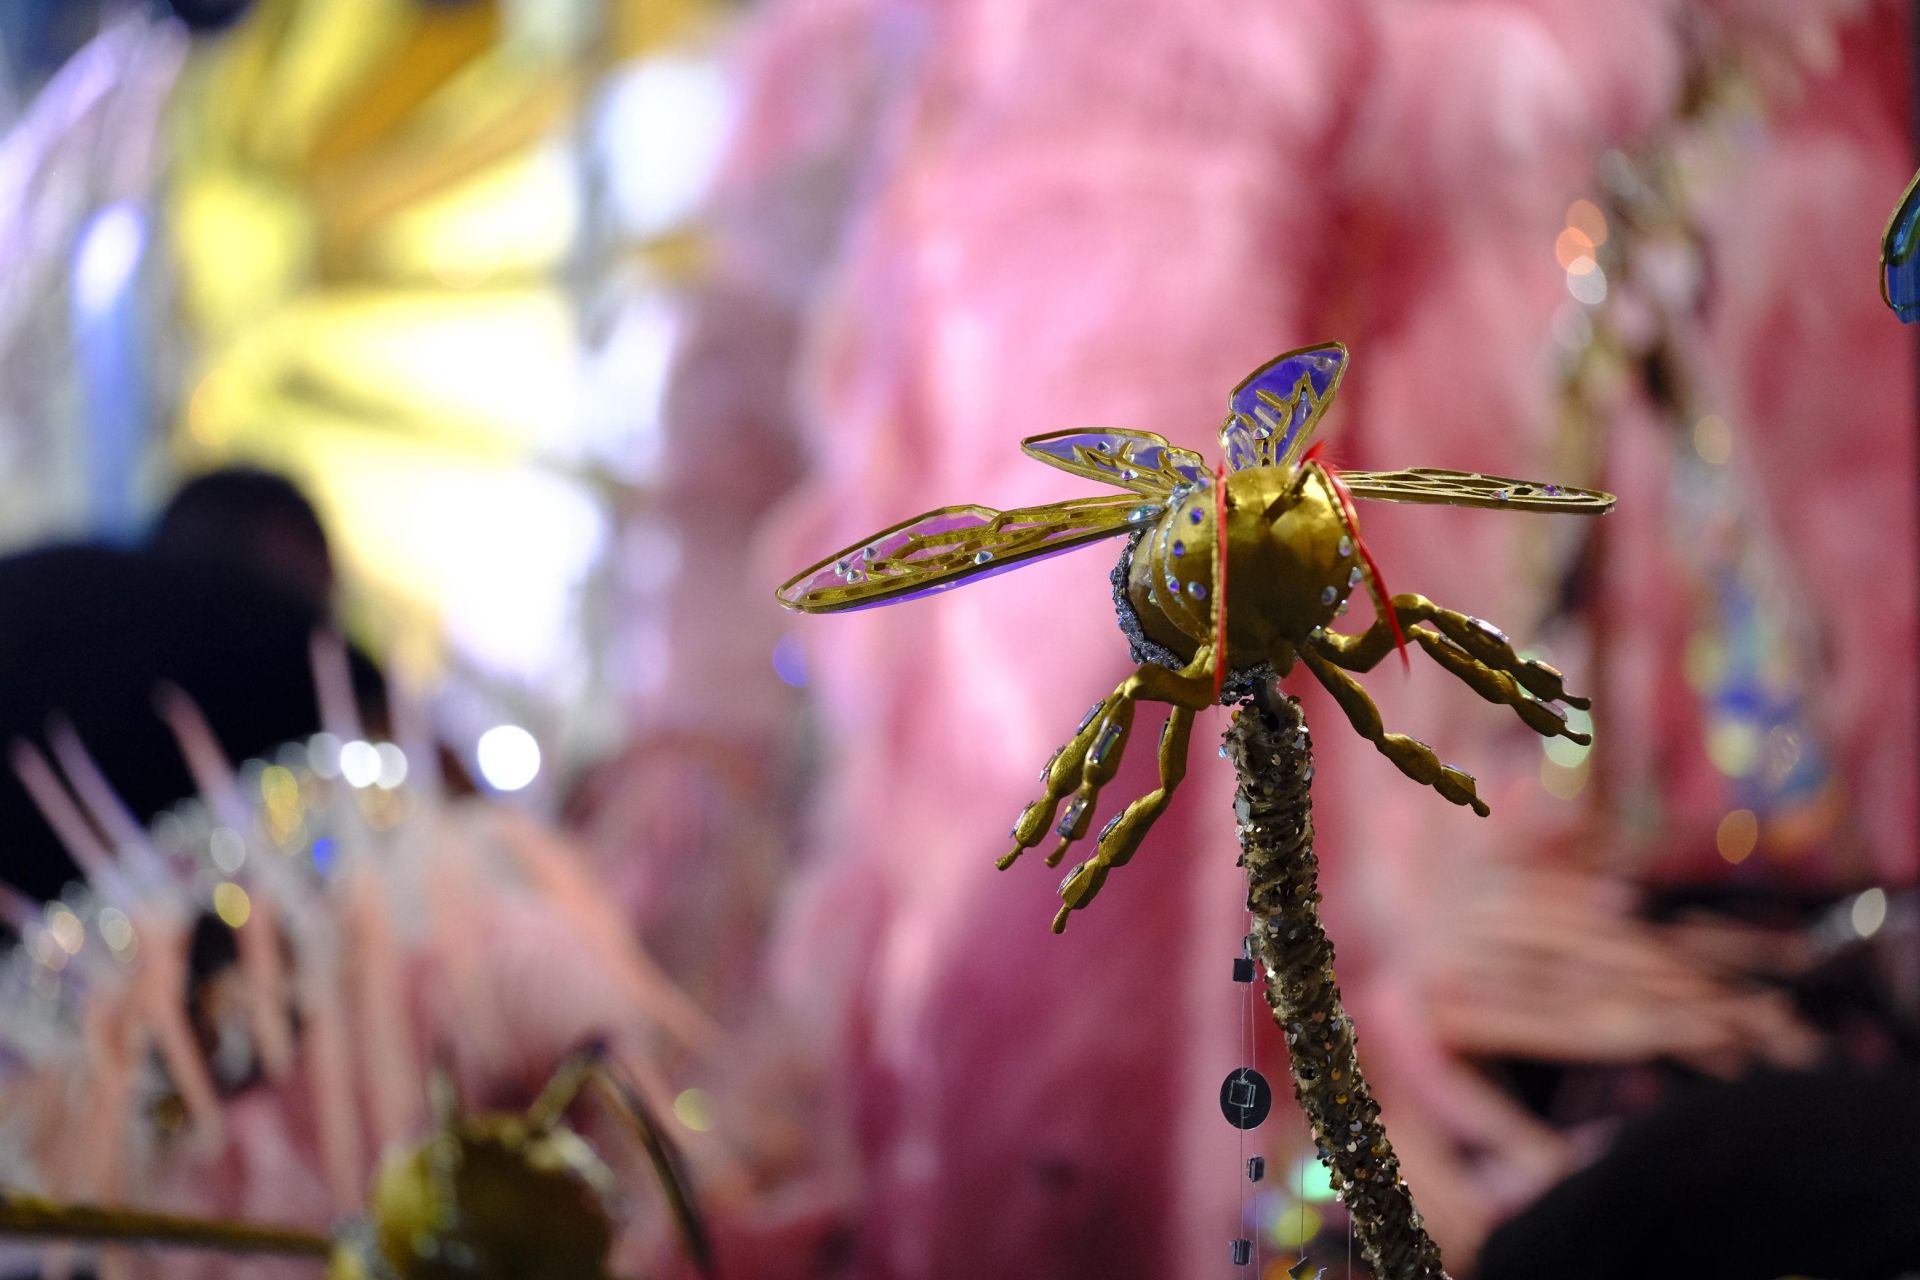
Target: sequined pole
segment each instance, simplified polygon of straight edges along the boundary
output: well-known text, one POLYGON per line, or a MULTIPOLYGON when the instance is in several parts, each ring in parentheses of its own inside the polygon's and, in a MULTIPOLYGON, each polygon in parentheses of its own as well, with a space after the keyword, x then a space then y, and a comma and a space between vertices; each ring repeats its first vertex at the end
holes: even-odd
POLYGON ((1235 805, 1254 921, 1253 944, 1265 974, 1268 1003, 1286 1038, 1296 1099, 1311 1125, 1320 1158, 1349 1211, 1363 1257, 1379 1280, 1447 1280, 1439 1251, 1426 1232, 1358 1062, 1353 1024, 1343 1007, 1335 975, 1333 948, 1320 922, 1309 787, 1313 771, 1309 735, 1296 699, 1264 692, 1240 705, 1225 736, 1225 749, 1238 777, 1235 805))

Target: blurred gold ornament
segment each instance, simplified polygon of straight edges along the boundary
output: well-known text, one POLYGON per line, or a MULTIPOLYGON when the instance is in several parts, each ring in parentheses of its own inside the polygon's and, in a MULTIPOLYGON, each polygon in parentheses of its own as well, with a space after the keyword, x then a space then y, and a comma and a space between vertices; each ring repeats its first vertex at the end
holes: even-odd
POLYGON ((244 1253, 329 1258, 328 1280, 606 1280, 615 1231, 612 1211, 615 1176, 583 1138, 563 1121, 565 1113, 583 1089, 590 1087, 635 1130, 662 1185, 685 1249, 701 1274, 711 1274, 711 1245, 673 1147, 644 1104, 609 1071, 596 1050, 569 1059, 526 1113, 489 1113, 463 1119, 456 1114, 449 1086, 435 1089, 440 1121, 427 1140, 389 1156, 375 1176, 366 1217, 330 1237, 295 1229, 103 1207, 67 1205, 41 1197, 0 1193, 0 1235, 110 1243, 174 1245, 244 1253))

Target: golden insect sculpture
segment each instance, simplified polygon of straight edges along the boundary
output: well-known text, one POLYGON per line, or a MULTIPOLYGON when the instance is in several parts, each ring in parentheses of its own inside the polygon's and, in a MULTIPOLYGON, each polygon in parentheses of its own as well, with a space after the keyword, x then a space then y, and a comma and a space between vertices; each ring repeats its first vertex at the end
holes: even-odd
POLYGON ((1129 861, 1183 779, 1194 714, 1217 701, 1236 701, 1300 662, 1327 688, 1357 730, 1410 778, 1485 816, 1472 776, 1442 762, 1424 742, 1385 730, 1375 705, 1351 672, 1366 672, 1410 637, 1440 665, 1489 701, 1507 704, 1534 731, 1586 743, 1553 702, 1584 709, 1588 701, 1566 694, 1558 670, 1519 656, 1499 629, 1414 594, 1389 596, 1361 539, 1353 499, 1596 515, 1612 509, 1613 496, 1592 490, 1451 470, 1335 471, 1308 443, 1342 381, 1347 361, 1345 346, 1335 343, 1286 352, 1236 386, 1220 436, 1226 462, 1211 472, 1202 458, 1154 433, 1121 430, 1060 432, 1026 439, 1021 449, 1043 463, 1126 491, 1004 511, 975 505, 943 507, 886 528, 803 570, 775 592, 781 604, 806 613, 828 613, 874 607, 941 591, 1103 539, 1128 535, 1128 546, 1113 574, 1115 605, 1138 667, 1088 713, 1040 775, 1045 792, 1018 817, 1002 870, 1051 834, 1058 840, 1045 859, 1053 867, 1090 829, 1102 789, 1117 773, 1140 699, 1171 705, 1158 747, 1159 787, 1132 801, 1099 831, 1093 854, 1066 875, 1054 930, 1094 898, 1112 868, 1129 861), (1378 617, 1358 635, 1331 629, 1353 590, 1365 585, 1378 617))
POLYGON ((713 1275, 711 1244, 673 1146, 644 1104, 605 1066, 600 1050, 590 1048, 563 1064, 528 1111, 459 1116, 449 1086, 435 1086, 437 1124, 428 1139, 390 1154, 375 1174, 366 1215, 330 1236, 290 1228, 64 1203, 41 1197, 0 1191, 0 1235, 132 1245, 157 1245, 327 1260, 327 1280, 606 1280, 614 1238, 615 1174, 563 1117, 588 1086, 635 1131, 664 1190, 686 1252, 700 1275, 713 1275))

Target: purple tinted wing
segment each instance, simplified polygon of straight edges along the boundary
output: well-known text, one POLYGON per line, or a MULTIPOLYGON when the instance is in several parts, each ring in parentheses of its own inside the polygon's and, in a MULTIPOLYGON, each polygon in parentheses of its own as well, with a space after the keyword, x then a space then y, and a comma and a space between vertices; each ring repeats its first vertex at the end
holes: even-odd
POLYGON ((1150 524, 1165 508, 1160 504, 1114 495, 1005 511, 976 506, 941 508, 884 530, 801 572, 775 592, 778 601, 789 608, 814 613, 842 612, 887 604, 944 590, 1150 524))
POLYGON ((1231 469, 1290 464, 1300 456, 1317 423, 1334 396, 1345 369, 1348 354, 1341 344, 1335 343, 1288 352, 1256 370, 1231 393, 1229 415, 1220 435, 1231 469))
POLYGON ((1202 456, 1175 446, 1156 433, 1108 429, 1104 431, 1067 431, 1030 438, 1021 444, 1027 455, 1074 474, 1151 496, 1164 497, 1178 486, 1200 484, 1210 475, 1202 456))

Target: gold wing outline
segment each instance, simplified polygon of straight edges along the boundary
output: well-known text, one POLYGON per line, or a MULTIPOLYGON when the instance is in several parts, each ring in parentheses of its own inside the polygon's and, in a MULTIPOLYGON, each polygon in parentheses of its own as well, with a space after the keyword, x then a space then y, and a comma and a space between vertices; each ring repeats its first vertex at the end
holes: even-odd
POLYGON ((1606 514, 1616 503, 1614 495, 1600 491, 1492 475, 1435 468, 1413 468, 1395 471, 1339 471, 1339 477, 1353 497, 1392 502, 1449 505, 1486 509, 1593 515, 1606 514))
POLYGON ((1332 342, 1286 352, 1258 368, 1231 391, 1229 414, 1218 435, 1229 470, 1236 471, 1257 467, 1291 465, 1298 461, 1338 390, 1348 362, 1348 352, 1342 343, 1332 342))
POLYGON ((809 613, 834 613, 876 607, 941 591, 1149 525, 1165 511, 1165 505, 1126 495, 1105 495, 1004 511, 977 505, 943 507, 917 516, 865 538, 798 573, 775 592, 777 600, 787 608, 809 613))
POLYGON ((1029 456, 1077 476, 1120 487, 1150 497, 1167 497, 1178 487, 1204 485, 1212 475, 1200 454, 1175 446, 1157 433, 1126 430, 1089 431, 1069 430, 1023 439, 1020 449, 1029 456))

